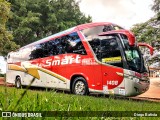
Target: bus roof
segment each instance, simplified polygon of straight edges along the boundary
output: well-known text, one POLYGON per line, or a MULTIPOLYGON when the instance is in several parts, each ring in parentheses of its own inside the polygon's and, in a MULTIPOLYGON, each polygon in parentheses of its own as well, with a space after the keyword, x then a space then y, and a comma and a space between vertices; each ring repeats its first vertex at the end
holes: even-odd
POLYGON ((92 27, 96 26, 105 25, 112 24, 114 23, 106 22, 96 22, 92 23, 88 23, 79 25, 76 26, 63 31, 52 35, 44 38, 32 43, 22 47, 20 49, 26 48, 31 46, 39 44, 50 40, 56 37, 67 34, 71 32, 73 32, 77 30, 81 30, 92 27))
POLYGON ((90 23, 82 24, 77 26, 79 30, 81 30, 92 27, 96 26, 105 25, 112 24, 114 23, 106 22, 93 22, 95 23, 90 23))

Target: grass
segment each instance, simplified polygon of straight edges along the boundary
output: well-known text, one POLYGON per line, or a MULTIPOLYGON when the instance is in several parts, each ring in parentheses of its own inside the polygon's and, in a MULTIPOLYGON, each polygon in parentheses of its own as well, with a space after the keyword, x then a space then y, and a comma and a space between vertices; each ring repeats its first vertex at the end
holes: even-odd
MULTIPOLYGON (((0 110, 3 111, 160 111, 160 105, 159 103, 143 101, 122 100, 118 99, 114 99, 111 97, 107 98, 104 96, 99 97, 91 96, 81 96, 57 92, 53 90, 48 91, 42 90, 27 90, 23 98, 19 101, 19 100, 22 96, 23 92, 24 94, 25 89, 7 88, 7 92, 5 92, 5 87, 1 86, 0 87, 0 110)), ((103 118, 97 118, 91 117, 93 118, 88 117, 87 119, 105 119, 103 118)), ((67 118, 68 119, 78 119, 74 117, 70 118, 67 118)), ((133 119, 144 119, 138 117, 133 119)), ((62 119, 62 116, 58 118, 55 119, 62 119)), ((44 119, 52 119, 50 118, 41 118, 44 119)), ((121 119, 127 119, 123 117, 122 117, 121 119)), ((155 118, 151 118, 149 119, 153 119, 155 118)))

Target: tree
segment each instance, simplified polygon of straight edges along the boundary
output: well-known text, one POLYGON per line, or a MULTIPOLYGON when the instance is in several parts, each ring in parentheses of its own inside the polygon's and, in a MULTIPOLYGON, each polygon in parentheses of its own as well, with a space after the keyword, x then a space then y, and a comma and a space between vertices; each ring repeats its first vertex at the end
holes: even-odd
POLYGON ((144 42, 155 43, 158 41, 160 42, 160 0, 154 0, 154 3, 152 7, 152 11, 153 9, 157 15, 154 16, 154 17, 143 23, 137 24, 135 24, 131 30, 132 31, 134 32, 137 37, 138 41, 144 42))
POLYGON ((154 0, 154 4, 153 4, 152 9, 156 14, 157 12, 157 17, 159 21, 160 19, 160 0, 154 0))
POLYGON ((156 13, 159 12, 160 12, 160 0, 154 0, 154 3, 152 7, 152 10, 156 12, 156 13))
POLYGON ((91 22, 91 18, 90 16, 86 17, 82 12, 81 14, 78 3, 79 2, 75 2, 75 0, 7 0, 12 4, 11 9, 12 13, 12 17, 9 21, 8 27, 13 31, 14 41, 18 44, 22 46, 38 40, 45 37, 50 35, 61 31, 82 23, 91 22))
POLYGON ((7 1, 3 0, 0 0, 0 17, 1 15, 0 20, 0 55, 5 55, 10 51, 15 49, 19 47, 12 41, 11 41, 13 37, 12 38, 12 34, 8 31, 7 31, 6 27, 6 23, 8 20, 10 12, 10 5, 7 1))
POLYGON ((160 32, 159 28, 157 24, 158 20, 157 22, 157 17, 156 19, 155 17, 143 23, 137 24, 134 25, 131 30, 135 35, 136 36, 138 41, 140 42, 144 42, 151 43, 155 41, 160 41, 160 32))

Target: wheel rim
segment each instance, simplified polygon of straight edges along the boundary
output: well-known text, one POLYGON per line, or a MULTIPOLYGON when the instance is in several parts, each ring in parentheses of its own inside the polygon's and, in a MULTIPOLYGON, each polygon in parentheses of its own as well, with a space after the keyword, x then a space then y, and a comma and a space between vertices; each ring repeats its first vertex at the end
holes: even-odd
POLYGON ((75 92, 76 94, 80 94, 83 95, 85 91, 85 85, 82 81, 78 81, 75 85, 75 92))
POLYGON ((20 82, 21 81, 17 80, 17 85, 18 89, 20 86, 20 82))

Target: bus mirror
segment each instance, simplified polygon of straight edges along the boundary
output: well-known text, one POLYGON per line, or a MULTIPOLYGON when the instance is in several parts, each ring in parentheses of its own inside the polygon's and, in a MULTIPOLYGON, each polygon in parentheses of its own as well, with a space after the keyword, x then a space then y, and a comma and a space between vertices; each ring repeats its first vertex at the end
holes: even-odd
POLYGON ((150 50, 150 54, 153 55, 153 52, 154 50, 152 46, 148 44, 144 43, 138 43, 138 46, 145 46, 149 48, 150 50))

